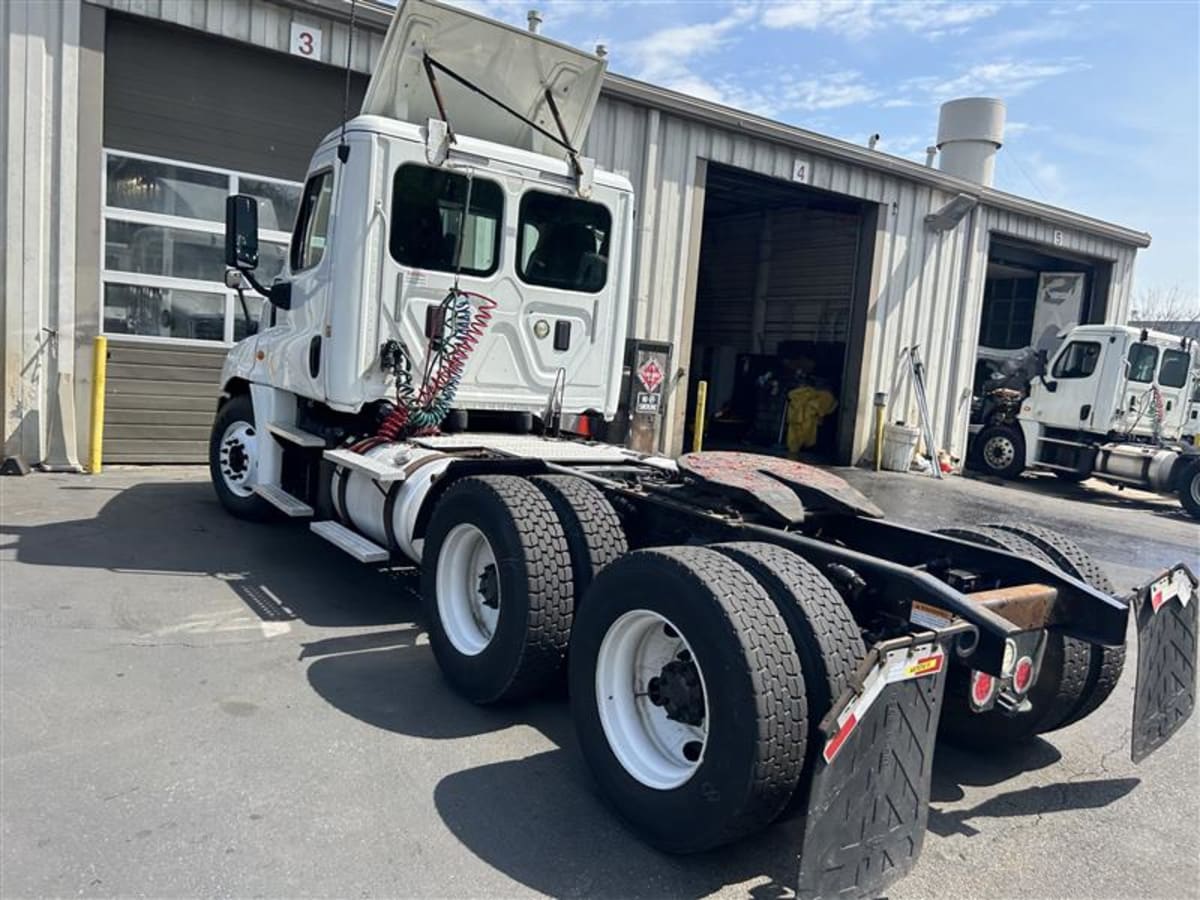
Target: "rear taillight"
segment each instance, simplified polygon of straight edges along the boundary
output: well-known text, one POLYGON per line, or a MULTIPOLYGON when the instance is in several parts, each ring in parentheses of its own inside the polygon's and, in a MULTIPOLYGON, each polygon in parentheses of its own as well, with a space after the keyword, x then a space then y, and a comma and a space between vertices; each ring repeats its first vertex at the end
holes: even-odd
POLYGON ((970 696, 972 705, 978 709, 982 709, 989 705, 993 698, 997 687, 997 679, 987 673, 980 671, 973 671, 970 684, 970 696))
POLYGON ((1033 682, 1034 670, 1032 659, 1027 656, 1019 658, 1014 668, 1012 682, 1014 691, 1020 695, 1026 694, 1033 682))

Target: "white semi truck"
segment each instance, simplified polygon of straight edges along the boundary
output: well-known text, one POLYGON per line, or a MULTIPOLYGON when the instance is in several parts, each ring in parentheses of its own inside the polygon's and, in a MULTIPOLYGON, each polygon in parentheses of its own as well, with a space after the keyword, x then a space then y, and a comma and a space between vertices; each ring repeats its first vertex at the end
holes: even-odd
POLYGON ((1118 485, 1177 495, 1185 511, 1200 519, 1200 449, 1194 442, 1200 374, 1200 347, 1190 339, 1133 327, 1113 325, 1082 325, 1069 329, 1046 366, 1037 362, 1011 374, 1003 370, 986 385, 973 431, 972 458, 980 470, 1011 479, 1027 469, 1041 469, 1073 482, 1093 477, 1118 485))
MULTIPOLYGON (((631 291, 635 199, 628 180, 598 170, 578 153, 604 72, 602 59, 432 2, 408 0, 394 19, 360 114, 316 148, 282 279, 257 285, 257 210, 251 197, 229 198, 226 247, 232 287, 247 279, 266 299, 258 330, 229 353, 211 440, 211 474, 220 503, 236 516, 266 521, 307 520, 311 531, 365 564, 418 565, 431 650, 451 685, 476 704, 519 700, 567 679, 579 743, 605 798, 653 845, 675 853, 705 850, 747 836, 794 809, 808 816, 796 863, 800 897, 873 895, 915 864, 925 833, 935 736, 988 747, 1060 728, 1091 713, 1110 694, 1123 667, 1127 623, 1133 615, 1141 647, 1131 753, 1138 760, 1164 743, 1192 711, 1195 678, 1196 578, 1180 563, 1128 596, 1119 596, 1090 559, 1069 540, 1027 523, 970 525, 931 534, 885 520, 872 502, 830 473, 784 460, 733 453, 697 453, 674 459, 556 435, 563 415, 610 419, 617 413, 631 291)), ((661 383, 662 371, 640 373, 646 385, 661 383)))

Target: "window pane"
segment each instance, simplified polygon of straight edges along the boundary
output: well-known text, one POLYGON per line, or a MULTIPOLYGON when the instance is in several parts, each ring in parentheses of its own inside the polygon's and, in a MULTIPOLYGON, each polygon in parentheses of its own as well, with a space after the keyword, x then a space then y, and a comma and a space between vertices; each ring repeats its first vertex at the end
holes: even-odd
POLYGON ((225 272, 223 236, 183 229, 170 228, 109 220, 106 224, 105 266, 108 270, 177 277, 216 282, 222 281, 225 272))
POLYGON ((1188 353, 1178 350, 1164 349, 1158 380, 1160 385, 1165 387, 1178 388, 1183 387, 1186 382, 1190 361, 1188 353))
POLYGON ((1090 376, 1095 370, 1100 355, 1101 345, 1096 342, 1089 342, 1073 341, 1067 347, 1056 359, 1051 373, 1053 377, 1066 379, 1071 378, 1084 378, 1090 376))
POLYGON ((519 276, 528 283, 570 290, 596 292, 602 289, 606 281, 609 236, 611 229, 611 217, 607 208, 599 204, 564 196, 531 191, 522 196, 518 237, 519 276))
POLYGON ((104 284, 104 329, 111 334, 131 334, 219 341, 224 341, 225 294, 118 284, 104 284))
POLYGON ((242 176, 239 179, 239 192, 255 197, 258 201, 258 222, 260 229, 290 232, 294 224, 301 194, 300 186, 269 182, 242 176))
POLYGON ((1129 380, 1141 383, 1150 383, 1153 379, 1157 362, 1158 352, 1156 348, 1150 345, 1138 343, 1131 346, 1128 354, 1129 370, 1129 380))
POLYGON ((240 302, 234 297, 234 342, 239 341, 250 335, 257 334, 266 324, 263 320, 264 313, 269 313, 270 307, 266 302, 264 298, 252 291, 248 290, 244 292, 247 309, 250 315, 250 321, 248 325, 240 302))
POLYGON ((284 274, 287 259, 288 249, 286 245, 266 241, 260 234, 259 255, 259 267, 254 273, 257 279, 264 285, 268 285, 284 274))
POLYGON ((183 166, 115 156, 110 156, 107 165, 107 201, 110 206, 202 219, 223 223, 225 200, 229 192, 229 179, 225 175, 196 170, 183 166))
POLYGON ((460 263, 463 274, 488 275, 498 266, 503 194, 497 183, 477 177, 470 180, 470 208, 464 228, 463 211, 467 196, 469 179, 464 175, 407 163, 398 169, 394 180, 393 221, 390 245, 392 256, 401 264, 418 268, 454 272, 460 263), (462 237, 461 260, 457 259, 459 238, 462 237))
POLYGON ((327 171, 311 177, 305 188, 293 238, 292 252, 292 270, 298 272, 316 266, 322 258, 325 250, 332 193, 332 173, 327 171))

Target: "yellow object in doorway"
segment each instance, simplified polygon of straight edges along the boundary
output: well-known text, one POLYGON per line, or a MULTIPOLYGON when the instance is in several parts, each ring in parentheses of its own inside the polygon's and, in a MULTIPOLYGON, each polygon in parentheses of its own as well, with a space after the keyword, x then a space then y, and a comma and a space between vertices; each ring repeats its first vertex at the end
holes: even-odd
POLYGON ((787 427, 787 447, 789 455, 794 457, 802 450, 816 446, 818 429, 823 418, 834 411, 838 404, 834 395, 828 390, 807 386, 792 389, 788 394, 787 427))

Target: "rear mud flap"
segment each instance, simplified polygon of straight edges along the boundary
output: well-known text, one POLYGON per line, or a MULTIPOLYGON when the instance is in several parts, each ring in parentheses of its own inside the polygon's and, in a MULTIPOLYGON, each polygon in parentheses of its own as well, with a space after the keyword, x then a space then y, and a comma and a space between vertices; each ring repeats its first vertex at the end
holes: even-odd
POLYGON ((1185 565, 1178 565, 1136 592, 1133 601, 1138 640, 1138 660, 1131 739, 1131 759, 1137 764, 1160 747, 1183 725, 1193 712, 1196 698, 1197 627, 1200 616, 1200 600, 1196 596, 1197 579, 1185 565))
POLYGON ((921 852, 928 818, 933 752, 949 662, 944 649, 928 635, 890 641, 877 645, 865 661, 858 689, 838 702, 821 726, 828 739, 818 760, 811 788, 797 890, 798 899, 876 897, 885 886, 909 873, 921 852))

